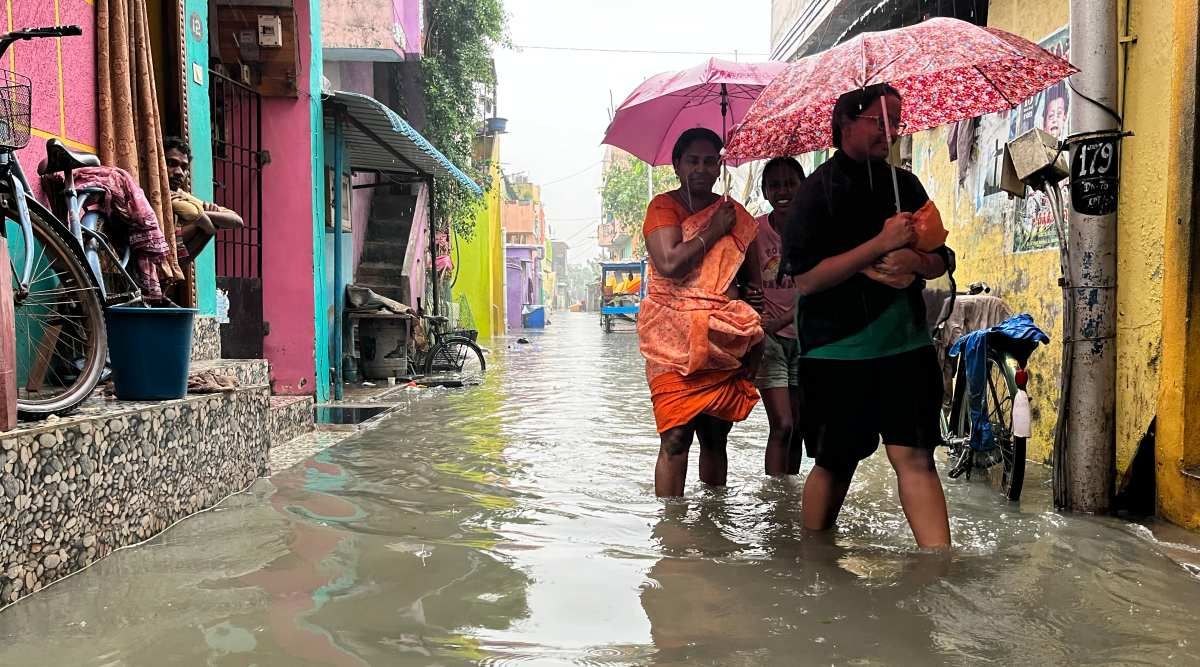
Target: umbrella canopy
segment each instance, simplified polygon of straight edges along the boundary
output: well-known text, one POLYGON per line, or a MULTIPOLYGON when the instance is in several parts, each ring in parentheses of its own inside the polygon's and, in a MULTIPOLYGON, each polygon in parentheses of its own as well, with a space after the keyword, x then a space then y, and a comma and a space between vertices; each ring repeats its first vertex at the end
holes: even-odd
POLYGON ((935 18, 913 26, 883 32, 865 33, 836 47, 793 63, 762 91, 728 145, 726 155, 740 160, 795 155, 832 146, 831 117, 836 100, 844 93, 881 83, 890 84, 903 95, 902 117, 903 133, 912 133, 961 120, 1013 108, 1031 96, 1078 71, 1069 62, 1016 35, 954 19, 935 18))
POLYGON ((697 127, 705 127, 721 133, 745 116, 747 110, 767 84, 787 66, 784 62, 739 63, 713 58, 695 67, 682 71, 661 73, 646 80, 618 107, 602 143, 620 148, 653 165, 670 164, 674 142, 683 131, 697 127), (722 100, 728 103, 723 110, 722 100))

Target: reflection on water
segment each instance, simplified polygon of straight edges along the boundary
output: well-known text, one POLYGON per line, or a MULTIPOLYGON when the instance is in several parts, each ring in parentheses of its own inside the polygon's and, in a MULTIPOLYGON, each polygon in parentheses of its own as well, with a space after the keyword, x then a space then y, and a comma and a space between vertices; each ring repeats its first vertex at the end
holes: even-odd
POLYGON ((1153 544, 1117 521, 1061 516, 1049 511, 1048 480, 1035 469, 1020 507, 1010 506, 980 484, 947 482, 956 552, 946 557, 915 552, 886 461, 880 456, 863 466, 835 535, 804 535, 799 522, 798 481, 765 480, 760 473, 767 424, 760 410, 730 436, 730 488, 717 490, 690 483, 686 500, 662 503, 653 497, 651 474, 657 443, 636 342, 631 334, 604 335, 590 315, 561 315, 533 344, 499 348, 485 385, 467 390, 440 390, 397 411, 381 425, 265 482, 140 548, 124 551, 0 614, 0 663, 84 665, 357 665, 592 664, 596 665, 995 664, 1197 664, 1200 582, 1159 554, 1153 544))

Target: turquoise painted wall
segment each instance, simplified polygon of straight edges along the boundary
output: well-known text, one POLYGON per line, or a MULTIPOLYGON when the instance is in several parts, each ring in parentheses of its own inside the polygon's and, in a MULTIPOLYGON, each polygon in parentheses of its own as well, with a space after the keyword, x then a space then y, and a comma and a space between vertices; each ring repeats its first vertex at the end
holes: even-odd
MULTIPOLYGON (((186 39, 186 48, 188 139, 193 152, 192 171, 192 191, 198 197, 210 202, 213 198, 212 133, 210 112, 209 81, 207 64, 209 60, 208 35, 208 0, 185 0, 184 22, 186 39), (193 72, 195 64, 200 66, 202 83, 197 84, 193 72), (199 26, 199 35, 194 33, 199 26)), ((201 315, 216 315, 215 243, 210 243, 195 262, 197 285, 197 305, 201 315)))
POLYGON ((328 352, 331 344, 331 323, 327 313, 333 303, 327 297, 325 239, 326 198, 325 193, 325 155, 322 93, 323 71, 323 51, 321 41, 321 9, 319 0, 310 0, 296 5, 307 4, 309 13, 309 80, 311 145, 314 149, 311 163, 312 175, 312 235, 314 254, 313 272, 315 343, 314 347, 317 397, 317 401, 328 401, 330 396, 330 361, 328 352))
MULTIPOLYGON (((336 364, 333 335, 335 323, 335 296, 340 289, 344 294, 346 286, 352 283, 354 272, 354 243, 353 232, 341 232, 342 278, 340 285, 334 283, 334 220, 329 220, 329 226, 325 229, 323 250, 325 261, 324 286, 327 309, 326 325, 330 333, 329 343, 326 349, 328 362, 331 368, 336 364)), ((332 131, 324 134, 325 167, 332 171, 334 164, 336 147, 332 131)), ((347 332, 343 329, 343 356, 349 352, 350 341, 347 332)), ((343 174, 349 176, 351 172, 348 166, 348 155, 344 155, 343 174)), ((369 197, 370 190, 366 190, 362 196, 369 197)), ((352 201, 355 195, 352 189, 351 194, 352 201)), ((317 354, 321 354, 319 348, 317 354)))

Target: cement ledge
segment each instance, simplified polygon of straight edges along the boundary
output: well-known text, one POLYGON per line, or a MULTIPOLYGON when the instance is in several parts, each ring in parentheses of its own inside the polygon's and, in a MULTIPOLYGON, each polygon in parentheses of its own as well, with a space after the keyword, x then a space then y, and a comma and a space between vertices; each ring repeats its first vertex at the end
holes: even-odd
POLYGON ((66 419, 29 425, 0 436, 0 605, 11 603, 100 559, 117 549, 144 541, 179 520, 204 509, 245 488, 267 471, 271 434, 270 394, 266 386, 251 386, 226 394, 194 395, 179 400, 153 404, 108 402, 66 419))

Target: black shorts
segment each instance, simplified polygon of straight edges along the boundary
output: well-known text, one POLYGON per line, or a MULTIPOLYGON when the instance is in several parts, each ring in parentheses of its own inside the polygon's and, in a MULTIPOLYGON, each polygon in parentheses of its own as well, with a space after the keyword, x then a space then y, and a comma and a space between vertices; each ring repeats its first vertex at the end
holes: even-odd
POLYGON ((820 466, 833 471, 849 471, 859 462, 875 452, 881 439, 885 444, 932 449, 941 443, 940 411, 942 407, 943 382, 935 348, 929 346, 894 356, 868 360, 832 360, 801 358, 801 375, 805 404, 805 438, 807 454, 820 466))

